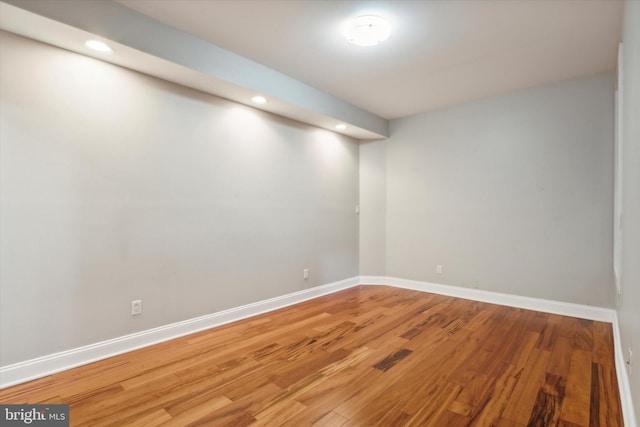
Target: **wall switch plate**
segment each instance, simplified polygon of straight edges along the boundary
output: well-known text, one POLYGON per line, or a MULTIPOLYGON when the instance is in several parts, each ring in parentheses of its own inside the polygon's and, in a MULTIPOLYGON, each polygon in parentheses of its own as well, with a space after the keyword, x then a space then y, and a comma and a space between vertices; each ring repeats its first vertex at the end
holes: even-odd
POLYGON ((142 313, 142 300, 135 300, 131 302, 131 315, 135 316, 136 315, 141 315, 142 313))
POLYGON ((436 268, 436 273, 441 275, 442 273, 443 275, 443 266, 441 265, 437 265, 436 268))
POLYGON ((309 277, 309 269, 304 269, 303 272, 303 279, 308 279, 309 277))

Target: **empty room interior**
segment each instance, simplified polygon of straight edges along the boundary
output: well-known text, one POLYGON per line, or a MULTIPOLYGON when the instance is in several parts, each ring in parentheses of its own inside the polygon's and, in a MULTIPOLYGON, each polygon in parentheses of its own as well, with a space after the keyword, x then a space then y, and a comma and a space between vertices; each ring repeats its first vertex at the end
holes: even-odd
POLYGON ((328 0, 1 0, 0 5, 0 425, 48 425, 46 419, 77 426, 636 426, 640 405, 640 0, 328 0))

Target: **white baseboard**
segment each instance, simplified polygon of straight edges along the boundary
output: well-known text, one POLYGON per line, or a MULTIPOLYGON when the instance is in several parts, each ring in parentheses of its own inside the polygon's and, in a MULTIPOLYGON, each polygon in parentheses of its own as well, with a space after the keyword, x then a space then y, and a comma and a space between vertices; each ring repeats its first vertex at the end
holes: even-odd
POLYGON ((385 285, 466 299, 562 315, 604 322, 612 323, 614 342, 615 364, 624 421, 625 427, 637 427, 628 375, 622 347, 616 311, 611 309, 533 298, 461 287, 382 276, 360 276, 360 284, 385 285))
POLYGON ((388 285, 396 287, 478 301, 544 312, 586 319, 613 323, 615 316, 615 310, 605 308, 534 298, 515 295, 434 283, 390 277, 372 276, 360 276, 360 284, 388 285))
POLYGON ((77 348, 5 366, 0 367, 0 389, 49 375, 55 373, 172 339, 271 311, 355 286, 359 284, 358 276, 348 279, 300 291, 262 301, 151 329, 77 348))
POLYGON ((620 333, 618 319, 616 314, 613 321, 613 331, 615 358, 616 373, 620 392, 621 403, 624 421, 624 425, 627 427, 637 427, 637 423, 635 415, 629 377, 628 375, 620 333))
POLYGON ((238 307, 140 332, 10 365, 0 367, 0 389, 141 348, 281 308, 362 284, 385 285, 490 303, 612 323, 614 339, 616 370, 620 392, 624 420, 627 427, 637 427, 630 390, 630 386, 620 339, 617 317, 615 310, 480 290, 383 276, 360 276, 238 307))

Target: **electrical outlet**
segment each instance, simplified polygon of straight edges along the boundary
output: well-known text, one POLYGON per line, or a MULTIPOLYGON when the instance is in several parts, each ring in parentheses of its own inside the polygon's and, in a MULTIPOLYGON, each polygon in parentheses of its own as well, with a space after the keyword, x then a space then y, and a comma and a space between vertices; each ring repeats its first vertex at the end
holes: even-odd
POLYGON ((135 300, 131 302, 131 314, 132 316, 141 315, 142 313, 142 300, 135 300))
POLYGON ((441 265, 437 265, 436 268, 436 273, 440 275, 443 274, 443 266, 441 265))
POLYGON ((303 272, 303 279, 305 279, 305 280, 309 278, 309 269, 304 269, 303 272))
POLYGON ((626 362, 627 366, 628 364, 629 374, 630 376, 633 375, 633 361, 632 350, 629 346, 628 351, 628 358, 626 362))

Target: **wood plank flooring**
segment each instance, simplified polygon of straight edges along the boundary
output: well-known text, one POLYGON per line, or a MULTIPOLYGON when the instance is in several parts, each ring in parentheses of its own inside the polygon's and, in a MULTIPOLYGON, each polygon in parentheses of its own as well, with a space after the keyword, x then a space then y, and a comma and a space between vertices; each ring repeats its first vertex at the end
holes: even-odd
POLYGON ((621 410, 614 364, 612 330, 609 324, 382 286, 360 286, 331 295, 81 367, 0 391, 0 403, 69 403, 71 424, 78 426, 308 426, 622 426, 621 410))

